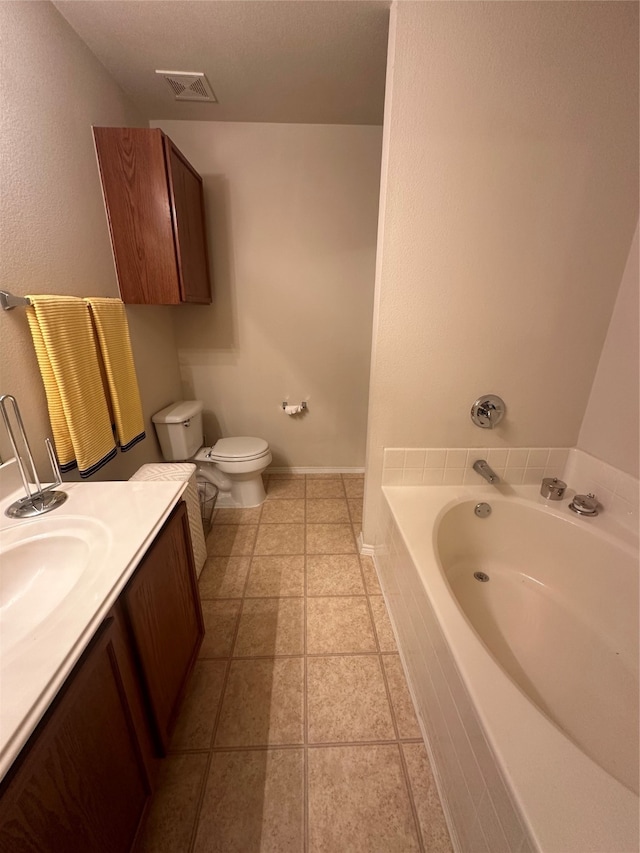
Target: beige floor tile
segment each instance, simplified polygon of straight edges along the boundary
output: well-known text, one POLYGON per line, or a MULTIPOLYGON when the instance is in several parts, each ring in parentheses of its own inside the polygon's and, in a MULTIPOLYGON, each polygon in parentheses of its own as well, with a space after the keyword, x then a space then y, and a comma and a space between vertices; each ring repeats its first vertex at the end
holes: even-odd
POLYGON ((209 556, 250 556, 253 550, 257 529, 257 525, 224 525, 213 525, 207 539, 207 552, 209 556))
POLYGON ((243 594, 250 563, 250 557, 239 557, 223 556, 221 557, 209 557, 206 561, 199 579, 199 587, 201 599, 228 598, 240 598, 243 594))
POLYGON ((364 472, 360 472, 358 473, 342 473, 341 475, 343 479, 355 479, 364 480, 364 472))
POLYGON ((296 479, 288 478, 283 479, 275 477, 270 477, 267 484, 266 490, 267 500, 278 499, 301 499, 305 497, 305 478, 296 479))
POLYGON ((381 595, 382 593, 379 582, 373 559, 369 556, 360 556, 360 559, 364 576, 366 590, 369 595, 381 595))
POLYGON ((304 598, 282 598, 252 599, 245 600, 240 618, 238 632, 233 653, 236 657, 247 656, 300 655, 304 653, 304 598))
POLYGON ((371 596, 369 600, 371 605, 376 632, 381 652, 397 652, 397 648, 393 632, 383 597, 381 596, 371 596))
POLYGON ((195 846, 195 853, 300 853, 304 848, 304 778, 303 753, 301 749, 216 752, 213 756, 201 812, 195 846))
POLYGON ((232 660, 223 701, 221 716, 215 740, 216 746, 252 746, 272 744, 292 744, 303 743, 303 708, 304 667, 303 658, 275 658, 277 659, 232 660))
POLYGON ((421 738, 422 736, 399 655, 382 655, 383 665, 386 673, 391 699, 400 738, 421 738))
POLYGON ((306 484, 306 495, 307 499, 326 499, 345 498, 345 491, 342 479, 319 478, 315 479, 308 477, 306 484))
POLYGON ((308 555, 307 560, 307 594, 311 596, 344 595, 356 595, 365 593, 361 575, 359 558, 355 555, 308 555))
POLYGON ((403 744, 402 748, 407 766, 408 773, 425 849, 431 853, 452 853, 453 849, 440 802, 424 743, 418 744, 403 744))
POLYGON ((311 657, 307 659, 307 686, 308 734, 310 743, 352 742, 368 740, 384 740, 395 738, 393 725, 378 656, 336 656, 332 657, 311 657))
POLYGON ((216 510, 214 516, 213 525, 224 524, 258 524, 260 518, 262 506, 246 508, 231 508, 223 507, 216 510))
POLYGON ((312 853, 336 853, 341 850, 350 853, 409 853, 420 849, 414 820, 397 745, 388 745, 315 748, 309 750, 309 848, 312 853))
POLYGON ((170 755, 161 762, 156 790, 150 805, 149 812, 140 837, 135 849, 136 853, 174 853, 188 850, 195 822, 201 789, 206 771, 208 757, 206 753, 194 754, 170 755))
POLYGON ((170 746, 171 751, 195 749, 209 749, 216 716, 222 693, 227 661, 199 659, 195 664, 183 703, 180 710, 170 746))
POLYGON ((320 473, 315 473, 307 474, 306 477, 307 480, 332 479, 341 479, 343 475, 339 472, 322 472, 320 473))
POLYGON ((347 503, 344 498, 338 499, 308 499, 306 502, 306 521, 310 523, 350 523, 350 518, 347 503))
POLYGON ((351 520, 355 524, 361 524, 363 515, 363 503, 361 499, 347 499, 351 520))
POLYGON ((291 555, 304 554, 304 524, 266 524, 259 526, 254 551, 255 555, 291 555))
POLYGON ((364 479, 344 479, 344 485, 346 494, 349 499, 362 498, 364 494, 364 479))
POLYGON ((199 658, 214 658, 225 657, 230 655, 238 619, 241 601, 228 599, 229 600, 202 600, 202 608, 204 620, 205 634, 199 653, 199 658))
POLYGON ((308 554, 343 554, 356 553, 356 548, 351 526, 346 524, 306 524, 306 546, 308 554))
POLYGON ((366 599, 366 597, 327 597, 309 598, 307 602, 307 654, 317 654, 375 652, 377 648, 366 599))
POLYGON ((261 519, 261 524, 272 523, 304 523, 305 519, 305 499, 279 499, 281 500, 265 501, 263 508, 261 519))
POLYGON ((302 596, 304 592, 304 571, 305 559, 303 555, 294 555, 290 556, 257 556, 252 559, 248 582, 245 595, 249 597, 290 596, 302 596))

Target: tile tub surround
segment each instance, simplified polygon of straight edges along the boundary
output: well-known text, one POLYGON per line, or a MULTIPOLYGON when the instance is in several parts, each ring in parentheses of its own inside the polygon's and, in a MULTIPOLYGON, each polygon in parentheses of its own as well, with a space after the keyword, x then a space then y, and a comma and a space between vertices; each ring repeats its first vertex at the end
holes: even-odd
POLYGON ((537 484, 545 477, 562 477, 569 454, 569 448, 498 448, 474 447, 470 448, 385 448, 383 462, 383 485, 481 485, 486 482, 472 467, 477 459, 485 459, 500 478, 509 485, 537 484))
POLYGON ((199 581, 207 634, 176 728, 163 775, 137 848, 138 853, 185 853, 211 851, 354 851, 451 853, 452 847, 373 563, 356 552, 356 537, 360 530, 362 477, 336 474, 323 476, 278 474, 267 478, 267 498, 262 507, 242 510, 218 509, 208 540, 209 557, 199 581))
POLYGON ((567 483, 567 500, 574 494, 595 493, 602 505, 602 511, 628 530, 638 531, 640 488, 638 479, 576 448, 384 448, 382 482, 384 486, 407 485, 483 485, 487 482, 471 467, 477 459, 485 459, 505 484, 512 485, 539 485, 544 477, 558 477, 567 483))

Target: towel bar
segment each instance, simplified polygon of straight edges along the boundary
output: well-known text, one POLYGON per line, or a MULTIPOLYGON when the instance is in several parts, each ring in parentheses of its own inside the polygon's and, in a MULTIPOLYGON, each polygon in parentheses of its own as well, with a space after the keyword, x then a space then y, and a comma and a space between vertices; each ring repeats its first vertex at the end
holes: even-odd
POLYGON ((10 310, 16 307, 22 307, 32 305, 28 297, 16 296, 6 291, 0 290, 0 307, 4 310, 10 310))

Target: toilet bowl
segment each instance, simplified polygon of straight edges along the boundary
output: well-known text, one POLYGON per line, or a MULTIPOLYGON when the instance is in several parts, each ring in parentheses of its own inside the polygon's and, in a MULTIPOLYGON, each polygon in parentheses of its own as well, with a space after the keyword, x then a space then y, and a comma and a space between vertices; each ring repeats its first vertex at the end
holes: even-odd
MULTIPOLYGON (((241 507, 251 507, 260 505, 265 500, 265 491, 261 474, 272 461, 272 456, 267 442, 262 439, 251 437, 231 437, 218 440, 214 446, 201 448, 192 458, 206 479, 209 466, 214 466, 214 471, 228 477, 231 505, 241 507)), ((224 496, 225 490, 217 484, 220 491, 219 502, 224 496)))
POLYGON ((273 460, 267 441, 252 437, 228 437, 220 439, 211 447, 203 447, 202 412, 202 401, 179 401, 154 414, 152 419, 157 433, 164 459, 168 461, 193 461, 197 467, 197 477, 214 484, 219 490, 217 505, 232 507, 251 507, 260 505, 265 500, 265 492, 261 474, 273 460))

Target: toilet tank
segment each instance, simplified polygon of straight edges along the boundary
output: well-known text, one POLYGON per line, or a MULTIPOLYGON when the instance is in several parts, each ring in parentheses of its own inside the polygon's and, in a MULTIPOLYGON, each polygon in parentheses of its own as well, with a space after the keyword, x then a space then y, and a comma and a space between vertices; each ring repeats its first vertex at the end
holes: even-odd
POLYGON ((165 461, 178 461, 190 459, 202 445, 203 441, 202 410, 204 404, 200 401, 179 401, 168 406, 152 416, 153 421, 165 461))

